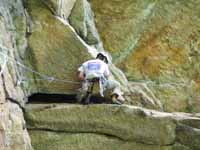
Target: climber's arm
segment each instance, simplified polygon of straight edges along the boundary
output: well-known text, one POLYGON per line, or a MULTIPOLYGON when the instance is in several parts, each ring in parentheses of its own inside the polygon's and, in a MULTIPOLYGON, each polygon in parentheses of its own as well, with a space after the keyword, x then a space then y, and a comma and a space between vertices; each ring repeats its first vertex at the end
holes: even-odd
POLYGON ((84 67, 85 63, 83 63, 78 69, 78 78, 80 81, 84 81, 85 79, 85 74, 84 67))

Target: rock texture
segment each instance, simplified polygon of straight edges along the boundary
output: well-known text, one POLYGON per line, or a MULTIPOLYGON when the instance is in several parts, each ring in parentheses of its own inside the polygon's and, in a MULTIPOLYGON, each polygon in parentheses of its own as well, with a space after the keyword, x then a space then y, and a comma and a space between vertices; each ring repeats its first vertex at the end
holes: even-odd
MULTIPOLYGON (((29 52, 26 53, 32 58, 30 63, 34 69, 42 74, 62 80, 77 81, 77 77, 76 76, 77 72, 77 68, 79 67, 82 62, 90 58, 86 48, 80 41, 76 36, 74 32, 68 26, 63 23, 51 13, 51 12, 42 1, 36 0, 29 0, 27 3, 28 11, 30 15, 31 21, 30 36, 28 37, 29 45, 29 52)), ((35 83, 37 88, 37 92, 52 93, 75 93, 77 88, 81 86, 79 84, 67 83, 60 81, 56 81, 49 79, 48 83, 48 77, 42 77, 35 74, 35 83), (39 80, 43 78, 45 80, 39 80)))
POLYGON ((53 150, 53 148, 66 150, 69 146, 72 149, 81 149, 82 147, 90 149, 125 149, 146 150, 148 149, 177 150, 181 148, 193 150, 199 149, 199 126, 193 126, 192 124, 200 124, 200 117, 191 116, 186 114, 176 113, 177 114, 163 113, 132 106, 102 105, 81 106, 77 105, 59 105, 53 104, 51 105, 29 105, 26 110, 26 119, 31 136, 33 140, 32 143, 35 149, 41 150, 46 146, 53 150), (50 141, 56 141, 55 143, 51 143, 50 141))
MULTIPOLYGON (((72 82, 77 82, 77 69, 81 63, 88 59, 92 56, 96 56, 97 51, 103 49, 99 36, 94 24, 93 13, 90 7, 90 4, 85 0, 78 0, 70 5, 74 5, 73 9, 70 9, 70 15, 64 10, 69 9, 65 3, 68 3, 68 1, 56 1, 56 4, 62 5, 62 7, 54 6, 52 2, 45 2, 37 0, 28 0, 26 4, 29 15, 29 32, 28 41, 29 47, 26 53, 26 56, 29 61, 31 67, 35 70, 41 74, 34 74, 34 79, 33 76, 29 83, 33 92, 44 93, 61 93, 72 94, 77 93, 77 90, 80 86, 80 84, 72 82), (70 24, 67 23, 67 15, 68 19, 70 24), (63 82, 63 80, 66 80, 70 82, 63 82)), ((112 72, 115 78, 121 82, 126 92, 127 97, 129 97, 130 105, 132 101, 130 97, 130 92, 127 87, 128 86, 126 77, 111 63, 110 66, 112 72)), ((149 101, 142 104, 140 100, 138 104, 149 108, 160 109, 162 108, 161 104, 158 99, 154 98, 149 99, 150 96, 146 96, 146 100, 149 101)), ((143 91, 140 97, 145 97, 143 91)))
MULTIPOLYGON (((147 0, 143 1, 137 0, 48 0, 0 0, 0 150, 32 150, 22 110, 30 95, 37 93, 76 94, 80 84, 77 79, 77 69, 82 62, 95 56, 98 51, 105 49, 109 51, 114 62, 109 64, 113 77, 122 83, 126 103, 152 109, 171 112, 177 111, 192 112, 200 112, 199 59, 200 38, 199 0, 170 0, 166 1, 156 0, 147 0)), ((26 117, 33 146, 37 150, 51 149, 55 150, 70 149, 110 149, 163 150, 200 150, 200 114, 173 113, 163 113, 133 106, 97 105, 86 106, 72 105, 58 105, 30 105, 26 110, 26 117)))
POLYGON ((8 103, 1 104, 0 107, 0 120, 1 118, 0 125, 0 149, 3 150, 32 150, 32 148, 29 136, 25 126, 25 122, 23 118, 23 114, 21 108, 16 104, 12 104, 14 103, 6 102, 8 103))
POLYGON ((24 105, 26 100, 26 96, 29 91, 26 84, 19 84, 23 79, 27 75, 19 66, 23 61, 25 51, 27 43, 25 36, 26 30, 26 20, 24 7, 21 0, 17 0, 14 2, 11 0, 1 0, 0 3, 0 150, 30 150, 32 149, 29 136, 26 129, 24 125, 25 124, 22 111, 18 105, 8 102, 9 99, 20 105, 24 105))
POLYGON ((74 27, 76 31, 87 43, 91 45, 95 45, 99 44, 100 41, 99 36, 94 23, 93 13, 90 6, 89 2, 86 0, 77 0, 73 9, 72 10, 71 15, 70 13, 69 20, 70 24, 74 27))
POLYGON ((25 74, 22 72, 21 68, 18 67, 17 62, 18 60, 18 63, 22 62, 22 59, 24 56, 25 47, 23 47, 26 43, 25 35, 26 27, 24 24, 24 20, 25 14, 21 1, 16 1, 16 5, 12 4, 12 1, 1 1, 0 4, 1 4, 0 11, 1 14, 0 19, 0 57, 0 65, 1 71, 0 70, 1 95, 1 100, 5 100, 5 97, 15 99, 21 103, 23 104, 24 102, 23 98, 26 92, 26 91, 22 89, 20 85, 16 84, 20 81, 21 81, 25 74), (21 10, 15 9, 17 8, 21 8, 21 10), (11 11, 11 8, 13 8, 13 11, 11 11))
POLYGON ((161 100, 166 111, 186 111, 199 112, 199 90, 199 36, 200 38, 199 29, 200 22, 199 15, 199 7, 200 1, 192 0, 185 1, 179 0, 176 1, 172 0, 165 1, 155 0, 148 0, 144 1, 138 0, 108 0, 90 0, 95 16, 95 21, 97 29, 104 44, 105 49, 112 53, 113 60, 126 74, 129 80, 134 81, 139 81, 146 84, 153 92, 157 98, 161 100))

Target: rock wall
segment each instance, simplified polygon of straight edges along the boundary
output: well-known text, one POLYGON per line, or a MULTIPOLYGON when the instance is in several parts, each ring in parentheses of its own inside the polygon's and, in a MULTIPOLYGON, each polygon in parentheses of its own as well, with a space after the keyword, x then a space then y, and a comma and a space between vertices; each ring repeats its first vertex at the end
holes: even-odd
MULTIPOLYGON (((68 26, 63 23, 54 15, 52 13, 46 6, 42 1, 36 0, 28 0, 27 3, 27 8, 30 15, 31 22, 31 26, 30 31, 28 38, 29 44, 29 52, 27 53, 32 59, 31 63, 34 69, 43 74, 47 76, 54 77, 62 80, 77 81, 76 73, 77 75, 77 69, 83 61, 90 58, 86 48, 80 41, 68 26)), ((50 93, 75 93, 77 88, 80 87, 80 84, 67 83, 60 81, 62 82, 52 80, 48 80, 48 77, 42 77, 35 74, 35 83, 37 88, 37 92, 50 93)))
POLYGON ((200 1, 192 0, 185 1, 181 0, 170 0, 166 1, 158 0, 148 0, 144 1, 138 0, 117 0, 91 0, 90 2, 95 15, 95 21, 98 31, 106 49, 112 54, 114 63, 123 70, 130 81, 145 83, 153 92, 156 97, 161 100, 164 106, 164 110, 169 111, 184 111, 199 112, 199 75, 199 24, 200 26, 199 11, 200 1))
POLYGON ((33 147, 38 150, 42 150, 46 148, 64 150, 69 148, 73 150, 78 149, 96 149, 115 150, 113 149, 122 150, 126 149, 129 150, 147 150, 151 149, 156 150, 177 150, 181 149, 186 150, 195 150, 199 149, 200 139, 200 119, 198 115, 194 115, 178 113, 163 113, 132 106, 98 105, 85 106, 73 105, 57 105, 29 105, 26 110, 26 118, 30 135, 32 138, 33 147))
POLYGON ((32 150, 32 148, 30 140, 29 135, 26 128, 26 123, 25 123, 23 114, 21 109, 17 104, 9 103, 11 102, 7 102, 5 103, 0 105, 0 120, 1 118, 0 125, 0 146, 1 150, 32 150))
POLYGON ((25 36, 26 32, 26 20, 24 7, 22 1, 18 0, 14 2, 11 0, 1 0, 0 3, 0 71, 0 131, 0 150, 30 150, 32 149, 29 136, 25 126, 25 123, 22 111, 19 106, 23 106, 26 100, 26 95, 30 92, 25 83, 24 85, 20 84, 26 75, 26 73, 18 66, 23 62, 24 58, 24 54, 26 49, 27 41, 25 36))
MULTIPOLYGON (((40 93, 58 93, 75 94, 80 86, 77 80, 77 69, 83 61, 96 56, 97 52, 104 49, 95 26, 93 12, 90 7, 90 5, 87 0, 69 1, 64 1, 60 0, 47 2, 36 0, 28 0, 26 5, 29 16, 28 24, 30 28, 28 32, 28 42, 29 46, 26 55, 33 69, 41 74, 34 74, 34 78, 29 83, 31 86, 32 91, 40 93)), ((110 62, 110 68, 115 78, 120 81, 126 94, 129 99, 129 104, 133 103, 128 87, 128 82, 124 74, 110 62)), ((145 96, 144 92, 142 92, 140 97, 147 100, 144 105, 139 101, 139 105, 146 106, 149 108, 154 108, 159 109, 162 107, 157 98, 149 98, 152 96, 145 96)), ((137 90, 132 93, 138 94, 137 90)), ((141 92, 142 88, 140 88, 141 92)))
MULTIPOLYGON (((0 149, 28 150, 32 149, 22 111, 27 99, 31 94, 38 93, 75 94, 80 86, 76 76, 77 69, 82 62, 93 57, 101 50, 108 50, 113 58, 110 67, 114 78, 122 83, 127 104, 171 112, 175 111, 194 112, 199 112, 200 97, 199 92, 199 5, 199 1, 193 0, 184 1, 180 0, 174 1, 148 0, 144 1, 134 0, 108 0, 25 0, 0 0, 0 149)), ((130 106, 111 106, 107 105, 86 107, 78 106, 51 106, 30 106, 35 108, 27 109, 27 119, 34 149, 46 149, 46 147, 56 149, 91 149, 150 149, 177 150, 181 149, 188 150, 199 150, 199 115, 161 113, 130 106), (50 141, 54 141, 55 145, 50 141)))

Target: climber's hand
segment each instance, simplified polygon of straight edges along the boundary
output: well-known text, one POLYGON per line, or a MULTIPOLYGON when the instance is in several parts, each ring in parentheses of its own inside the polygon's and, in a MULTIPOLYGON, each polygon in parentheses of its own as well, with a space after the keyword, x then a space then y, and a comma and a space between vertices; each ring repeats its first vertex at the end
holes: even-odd
POLYGON ((79 72, 78 78, 80 78, 78 79, 82 81, 85 80, 85 76, 83 72, 79 72))

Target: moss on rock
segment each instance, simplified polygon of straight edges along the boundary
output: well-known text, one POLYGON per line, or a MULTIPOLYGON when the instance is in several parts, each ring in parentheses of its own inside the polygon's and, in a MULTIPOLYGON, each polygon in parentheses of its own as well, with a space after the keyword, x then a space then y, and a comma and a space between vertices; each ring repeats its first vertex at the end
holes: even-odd
POLYGON ((126 106, 108 105, 97 105, 85 106, 73 105, 67 106, 61 105, 49 107, 50 106, 37 106, 37 104, 35 108, 28 107, 26 111, 26 120, 28 124, 28 129, 44 129, 51 130, 56 132, 63 131, 61 132, 80 133, 92 133, 103 134, 107 135, 114 136, 125 141, 133 141, 146 144, 159 145, 168 145, 173 143, 175 139, 175 130, 176 126, 173 120, 167 117, 155 117, 148 115, 142 110, 126 106))
POLYGON ((108 149, 112 150, 117 149, 121 150, 125 149, 146 150, 152 149, 153 150, 195 150, 199 149, 199 123, 200 119, 195 115, 183 113, 176 113, 174 114, 155 111, 126 105, 122 106, 114 105, 87 105, 89 106, 75 105, 49 104, 35 104, 33 105, 27 105, 25 113, 25 117, 32 140, 33 147, 37 150, 42 150, 45 146, 49 149, 57 149, 61 150, 70 149, 108 149))
POLYGON ((76 2, 73 8, 69 17, 69 21, 71 25, 75 28, 76 31, 88 44, 93 45, 97 44, 99 42, 99 38, 96 30, 95 27, 93 20, 93 13, 87 0, 76 0, 76 2))
POLYGON ((189 146, 190 146, 192 150, 196 150, 200 149, 200 129, 192 128, 188 126, 180 125, 177 130, 177 139, 180 140, 178 141, 184 145, 189 146))
POLYGON ((35 130, 37 131, 29 131, 30 135, 32 139, 32 144, 35 150, 42 150, 46 149, 51 150, 134 150, 151 150, 149 149, 156 150, 169 150, 170 146, 163 146, 147 145, 138 143, 123 141, 117 138, 99 134, 87 133, 59 133, 47 131, 39 131, 35 130))
POLYGON ((200 8, 200 2, 195 0, 185 1, 178 1, 168 0, 170 1, 152 0, 141 1, 139 0, 108 0, 91 0, 91 4, 95 15, 95 22, 105 48, 112 54, 114 63, 125 72, 129 80, 134 81, 140 81, 145 83, 150 80, 157 83, 149 86, 163 103, 167 105, 165 111, 182 111, 197 112, 200 110, 192 104, 199 104, 199 96, 200 90, 195 87, 199 85, 199 61, 199 36, 200 21, 198 13, 200 8), (191 93, 187 88, 180 88, 183 84, 186 87, 194 81, 191 93), (174 104, 174 109, 170 104, 174 104), (169 85, 169 89, 165 85, 169 85), (175 99, 175 104, 173 102, 175 99))
MULTIPOLYGON (((77 69, 81 63, 90 57, 85 46, 84 46, 68 26, 59 21, 56 17, 52 15, 48 8, 42 2, 38 0, 29 0, 27 4, 28 8, 28 13, 29 11, 33 24, 32 22, 31 34, 28 39, 29 43, 29 47, 32 52, 32 55, 34 62, 31 63, 37 71, 41 73, 46 75, 55 77, 62 80, 77 81, 76 75, 77 73, 77 69)), ((39 92, 43 92, 48 93, 46 92, 63 93, 75 93, 77 88, 81 85, 70 83, 65 83, 58 81, 53 81, 41 80, 40 81, 41 77, 36 75, 35 78, 35 83, 37 86, 39 92)))

